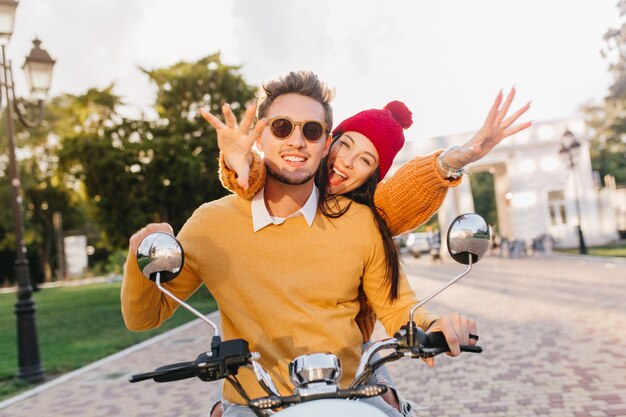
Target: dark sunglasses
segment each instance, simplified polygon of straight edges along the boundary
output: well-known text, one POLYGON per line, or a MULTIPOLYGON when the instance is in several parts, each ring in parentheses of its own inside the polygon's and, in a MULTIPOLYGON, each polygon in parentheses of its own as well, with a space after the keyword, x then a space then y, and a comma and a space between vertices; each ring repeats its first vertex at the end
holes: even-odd
POLYGON ((268 123, 271 132, 277 139, 288 139, 293 133, 296 126, 300 126, 303 137, 310 142, 316 142, 321 139, 327 130, 326 127, 327 127, 326 123, 315 121, 310 121, 296 122, 287 117, 281 116, 269 119, 268 123))

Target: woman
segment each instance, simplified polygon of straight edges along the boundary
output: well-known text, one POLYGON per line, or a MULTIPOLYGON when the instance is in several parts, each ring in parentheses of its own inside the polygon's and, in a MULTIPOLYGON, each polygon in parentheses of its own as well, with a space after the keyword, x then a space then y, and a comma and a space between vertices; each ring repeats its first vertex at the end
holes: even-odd
MULTIPOLYGON (((402 167, 396 175, 377 189, 378 182, 384 178, 398 152, 404 144, 403 130, 411 126, 411 113, 403 103, 391 102, 381 110, 366 110, 342 122, 333 132, 333 139, 329 154, 324 160, 316 180, 320 195, 320 209, 325 216, 338 217, 349 208, 337 212, 333 196, 344 195, 370 208, 377 222, 384 244, 387 261, 387 280, 389 284, 389 298, 393 301, 396 296, 399 269, 398 254, 392 239, 393 235, 412 229, 430 217, 439 208, 448 188, 459 183, 463 172, 462 167, 481 158, 503 139, 530 126, 526 123, 513 128, 509 128, 529 107, 529 103, 507 119, 504 119, 515 94, 514 88, 502 106, 502 92, 498 95, 481 130, 463 146, 417 158, 402 167)), ((265 169, 260 157, 251 150, 255 137, 265 128, 268 121, 260 120, 254 130, 250 132, 255 106, 248 108, 239 128, 236 123, 236 118, 228 106, 223 106, 226 125, 214 116, 203 111, 203 117, 217 130, 220 149, 220 176, 224 186, 245 198, 251 198, 265 185, 265 169)), ((362 295, 360 315, 355 318, 362 332, 364 342, 369 340, 376 318, 362 295)), ((288 120, 269 120, 269 127, 276 137, 287 139, 298 127, 288 120)), ((397 399, 389 389, 386 400, 400 410, 397 399)), ((405 403, 401 411, 406 415, 409 410, 405 403)), ((299 125, 301 135, 305 126, 299 125)))

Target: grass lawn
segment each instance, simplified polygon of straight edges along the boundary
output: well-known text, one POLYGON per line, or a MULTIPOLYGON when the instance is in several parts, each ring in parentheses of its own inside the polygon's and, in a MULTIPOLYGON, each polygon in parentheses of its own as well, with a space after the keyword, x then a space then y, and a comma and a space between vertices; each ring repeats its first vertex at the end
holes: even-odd
MULTIPOLYGON (((48 288, 33 294, 36 305, 36 321, 42 364, 47 375, 54 376, 74 370, 95 361, 196 318, 181 307, 173 317, 157 329, 144 332, 132 332, 126 329, 121 316, 119 295, 121 283, 69 287, 48 288)), ((0 294, 0 396, 1 400, 33 386, 17 380, 17 355, 15 303, 17 299, 15 293, 10 294, 0 294)), ((190 303, 204 314, 216 310, 216 304, 204 286, 203 287, 190 298, 190 303)))
MULTIPOLYGON (((612 245, 593 247, 588 247, 588 254, 595 256, 621 257, 626 257, 626 244, 619 244, 617 245, 612 245)), ((557 249, 558 252, 574 254, 579 254, 579 248, 573 248, 571 249, 557 249)))

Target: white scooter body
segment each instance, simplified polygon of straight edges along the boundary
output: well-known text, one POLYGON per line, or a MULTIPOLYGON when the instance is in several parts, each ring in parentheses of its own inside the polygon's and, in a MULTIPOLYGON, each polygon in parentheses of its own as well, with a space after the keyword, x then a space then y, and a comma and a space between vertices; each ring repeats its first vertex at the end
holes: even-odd
POLYGON ((334 399, 324 399, 304 403, 291 406, 273 415, 277 417, 335 417, 333 416, 350 417, 356 416, 361 417, 386 417, 386 414, 380 410, 370 405, 358 401, 334 399))

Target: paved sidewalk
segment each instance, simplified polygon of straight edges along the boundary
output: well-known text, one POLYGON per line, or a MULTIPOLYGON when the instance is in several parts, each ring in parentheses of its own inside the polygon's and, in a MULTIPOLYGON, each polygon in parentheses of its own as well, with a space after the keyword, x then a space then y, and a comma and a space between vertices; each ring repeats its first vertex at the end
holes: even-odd
MULTIPOLYGON (((466 415, 491 416, 562 416, 583 417, 626 416, 626 261, 555 256, 551 258, 536 257, 514 260, 486 258, 462 281, 446 290, 429 305, 432 310, 440 312, 456 310, 477 318, 480 343, 486 350, 480 355, 465 355, 457 359, 442 357, 434 369, 425 369, 398 361, 389 367, 417 369, 395 374, 409 398, 419 399, 430 407, 425 415, 461 416, 466 415)), ((424 271, 429 261, 406 263, 407 272, 428 274, 430 278, 414 280, 416 292, 422 297, 448 280, 460 267, 451 263, 424 271)))
MULTIPOLYGON (((429 369, 420 361, 403 360, 389 364, 390 372, 406 397, 429 407, 420 416, 560 416, 585 417, 626 416, 626 262, 559 256, 552 258, 529 258, 513 260, 485 257, 468 277, 448 289, 429 304, 430 309, 437 312, 456 311, 478 318, 480 343, 486 349, 482 355, 463 354, 461 358, 438 357, 436 368, 429 369)), ((195 321, 187 325, 53 381, 23 395, 0 403, 0 415, 5 417, 91 416, 206 416, 218 384, 192 379, 164 384, 147 381, 133 385, 127 382, 128 375, 151 370, 164 364, 192 360, 209 345, 210 328, 201 322, 195 321)), ((424 297, 463 270, 461 265, 450 263, 432 264, 428 258, 418 260, 406 259, 405 268, 418 295, 424 297)))

